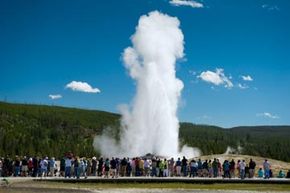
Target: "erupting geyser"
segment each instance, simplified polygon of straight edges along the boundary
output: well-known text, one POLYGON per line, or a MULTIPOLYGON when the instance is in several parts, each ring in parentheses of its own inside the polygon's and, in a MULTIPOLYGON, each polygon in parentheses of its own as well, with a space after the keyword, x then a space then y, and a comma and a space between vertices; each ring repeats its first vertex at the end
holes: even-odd
POLYGON ((182 148, 182 153, 179 152, 179 142, 178 138, 179 130, 179 122, 176 114, 183 84, 176 76, 175 67, 176 60, 183 57, 184 43, 184 39, 183 34, 179 27, 180 21, 175 17, 171 17, 158 11, 154 11, 140 17, 136 31, 131 38, 133 46, 125 49, 123 55, 123 60, 130 75, 136 82, 136 94, 132 103, 132 107, 124 106, 121 109, 122 118, 121 121, 121 132, 120 141, 117 142, 108 135, 96 136, 94 141, 94 145, 104 156, 140 156, 149 153, 166 156, 176 156, 181 154, 192 157, 198 154, 198 150, 187 147, 182 148))

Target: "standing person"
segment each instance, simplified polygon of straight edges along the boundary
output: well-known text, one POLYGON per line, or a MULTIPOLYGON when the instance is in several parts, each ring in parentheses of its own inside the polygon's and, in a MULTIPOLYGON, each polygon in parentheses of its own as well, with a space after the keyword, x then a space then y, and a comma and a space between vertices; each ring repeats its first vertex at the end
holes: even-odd
POLYGON ((54 176, 54 174, 56 167, 56 162, 54 157, 52 157, 49 163, 50 165, 50 176, 54 176))
POLYGON ((41 177, 46 177, 47 176, 48 160, 47 159, 49 158, 45 157, 40 161, 41 175, 41 177))
POLYGON ((209 160, 208 165, 208 175, 210 178, 213 177, 213 171, 212 162, 213 161, 209 160))
POLYGON ((169 171, 169 175, 170 177, 174 176, 174 172, 175 174, 174 169, 174 165, 175 163, 174 158, 171 158, 168 162, 169 171))
POLYGON ((93 176, 96 176, 97 164, 97 159, 94 155, 94 157, 92 157, 92 163, 91 172, 93 176))
POLYGON ((217 159, 218 169, 218 176, 221 176, 222 172, 222 165, 220 161, 218 160, 220 159, 217 159))
POLYGON ((249 166, 249 178, 253 178, 254 177, 256 164, 252 159, 250 159, 249 166))
POLYGON ((124 157, 121 161, 120 166, 121 164, 120 176, 123 177, 125 176, 127 164, 127 159, 124 157))
POLYGON ((240 177, 240 162, 242 161, 238 160, 237 163, 237 169, 238 177, 240 177))
POLYGON ((267 159, 266 159, 263 164, 264 172, 265 177, 263 178, 268 179, 270 178, 270 165, 267 159))
POLYGON ((233 158, 230 163, 230 176, 234 178, 235 178, 235 162, 233 158))
POLYGON ((196 162, 193 158, 190 163, 190 176, 188 177, 195 177, 196 176, 197 166, 196 162))
POLYGON ((1 157, 0 159, 0 179, 2 176, 3 166, 3 162, 1 157))
POLYGON ((110 169, 112 176, 112 178, 116 178, 117 176, 116 175, 116 171, 117 163, 114 157, 113 156, 110 162, 110 168, 112 169, 110 169))
POLYGON ((33 170, 33 159, 30 157, 28 161, 28 175, 31 176, 32 176, 33 170))
POLYGON ((159 177, 165 177, 163 176, 164 166, 164 161, 161 159, 158 165, 159 171, 159 177))
POLYGON ((131 162, 132 176, 136 176, 136 160, 134 157, 131 161, 131 162))
POLYGON ((157 162, 155 158, 152 158, 152 167, 151 176, 154 177, 154 176, 157 177, 157 162))
POLYGON ((208 160, 205 160, 205 162, 203 162, 202 167, 203 168, 202 171, 202 175, 203 177, 207 177, 208 175, 208 160))
POLYGON ((246 168, 245 160, 244 160, 240 161, 239 167, 240 169, 240 178, 243 179, 245 178, 245 166, 246 168))
POLYGON ((168 163, 167 159, 164 159, 164 163, 163 161, 164 165, 163 176, 166 177, 168 177, 168 163))
POLYGON ((89 157, 86 161, 87 164, 86 173, 87 176, 91 176, 91 168, 92 164, 90 163, 92 163, 90 158, 89 157))
POLYGON ((67 178, 67 177, 71 178, 71 172, 72 162, 71 157, 67 156, 65 160, 65 178, 67 178))
POLYGON ((226 178, 231 178, 230 173, 230 162, 229 164, 228 160, 225 160, 223 164, 223 169, 224 173, 223 177, 226 178))
POLYGON ((144 160, 140 158, 139 159, 139 164, 140 176, 143 176, 144 174, 144 160))
POLYGON ((21 162, 21 168, 22 174, 20 175, 26 177, 28 173, 28 161, 26 156, 24 156, 21 162))
POLYGON ((64 177, 65 175, 65 159, 63 156, 62 159, 60 161, 60 171, 59 176, 64 177))
POLYGON ((74 164, 74 178, 75 176, 78 180, 80 177, 80 171, 81 165, 79 157, 76 156, 74 162, 73 166, 74 164))
POLYGON ((100 157, 98 161, 98 167, 97 169, 98 173, 98 177, 99 175, 100 177, 104 174, 102 174, 104 162, 103 157, 100 157))
POLYGON ((105 162, 104 166, 105 164, 105 172, 104 177, 107 178, 109 177, 110 163, 110 162, 109 158, 106 158, 105 162))
POLYGON ((131 161, 128 157, 127 159, 127 163, 126 172, 126 176, 130 177, 131 175, 132 169, 131 165, 131 161))
POLYGON ((20 159, 18 156, 15 156, 14 165, 14 176, 19 176, 20 174, 20 162, 21 164, 20 159))
POLYGON ((218 175, 218 165, 217 160, 215 157, 214 160, 212 164, 213 170, 213 176, 215 179, 218 175))
POLYGON ((184 155, 182 161, 182 166, 183 176, 186 177, 187 175, 187 161, 188 161, 185 157, 184 155))
POLYGON ((176 174, 177 176, 181 176, 181 162, 179 157, 178 160, 176 162, 176 174))
POLYGON ((33 172, 32 176, 34 177, 38 177, 37 176, 39 172, 38 169, 39 171, 39 162, 38 157, 33 157, 32 161, 33 165, 33 172))
POLYGON ((145 158, 144 163, 144 174, 147 178, 148 175, 149 177, 150 165, 149 161, 145 158))

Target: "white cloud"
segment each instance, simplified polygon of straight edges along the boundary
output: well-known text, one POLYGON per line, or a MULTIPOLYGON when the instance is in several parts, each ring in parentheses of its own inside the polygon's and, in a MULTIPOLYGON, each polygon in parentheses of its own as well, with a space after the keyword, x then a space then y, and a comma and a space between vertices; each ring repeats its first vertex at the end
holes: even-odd
POLYGON ((243 75, 241 76, 244 81, 253 81, 253 78, 252 77, 248 75, 246 76, 243 75))
POLYGON ((48 97, 53 100, 59 99, 62 98, 62 95, 58 94, 54 95, 53 94, 49 94, 48 97))
POLYGON ((240 89, 248 89, 249 87, 247 85, 239 83, 238 86, 240 89))
POLYGON ((198 77, 199 78, 206 82, 211 83, 217 86, 222 85, 227 88, 232 88, 233 86, 233 84, 227 76, 225 76, 224 71, 223 69, 216 69, 216 72, 210 71, 206 71, 201 73, 198 77))
POLYGON ((92 86, 85 82, 77 81, 73 81, 69 83, 66 86, 66 88, 70 88, 71 90, 76 91, 90 93, 100 93, 101 91, 97 88, 93 88, 92 86))
POLYGON ((201 3, 193 0, 173 0, 169 1, 170 4, 176 6, 189 6, 193 8, 202 8, 205 6, 201 3))
POLYGON ((263 4, 262 7, 264 9, 266 9, 270 11, 279 11, 280 9, 277 5, 273 5, 263 4))
POLYGON ((274 119, 279 119, 279 116, 275 115, 270 114, 272 113, 265 112, 264 113, 260 113, 256 114, 256 116, 261 117, 269 118, 274 119))

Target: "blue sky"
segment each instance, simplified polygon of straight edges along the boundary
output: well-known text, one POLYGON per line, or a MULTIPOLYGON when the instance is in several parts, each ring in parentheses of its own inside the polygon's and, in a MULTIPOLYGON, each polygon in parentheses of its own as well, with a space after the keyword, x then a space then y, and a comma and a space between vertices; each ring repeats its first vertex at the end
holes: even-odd
POLYGON ((118 105, 131 102, 135 92, 135 85, 125 68, 121 59, 121 54, 125 48, 131 45, 130 36, 134 33, 139 17, 153 10, 157 10, 179 19, 185 38, 185 58, 177 63, 177 77, 182 80, 185 85, 178 114, 180 121, 184 121, 228 127, 243 125, 290 125, 290 84, 290 1, 286 0, 205 0, 201 1, 167 0, 125 0, 121 1, 69 0, 65 1, 53 0, 46 1, 28 0, 24 1, 8 0, 1 0, 0 8, 0 100, 9 102, 57 105, 118 112, 118 105))

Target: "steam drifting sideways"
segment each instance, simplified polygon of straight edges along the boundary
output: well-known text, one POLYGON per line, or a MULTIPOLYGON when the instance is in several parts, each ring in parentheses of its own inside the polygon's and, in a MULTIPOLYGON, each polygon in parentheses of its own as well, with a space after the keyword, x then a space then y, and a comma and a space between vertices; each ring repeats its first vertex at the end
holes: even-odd
POLYGON ((158 155, 175 157, 183 155, 190 157, 199 156, 199 149, 184 146, 179 152, 179 142, 178 138, 179 130, 179 122, 176 114, 179 100, 183 86, 182 81, 176 78, 175 66, 176 60, 183 57, 184 44, 184 40, 183 34, 179 27, 180 23, 178 18, 168 16, 157 11, 153 11, 146 15, 141 16, 135 33, 131 36, 132 46, 125 49, 123 55, 123 60, 130 75, 136 82, 136 94, 132 102, 132 106, 123 106, 120 109, 122 115, 120 140, 117 141, 108 135, 96 136, 94 140, 94 147, 102 152, 100 153, 105 156, 141 156, 150 153, 158 155))

